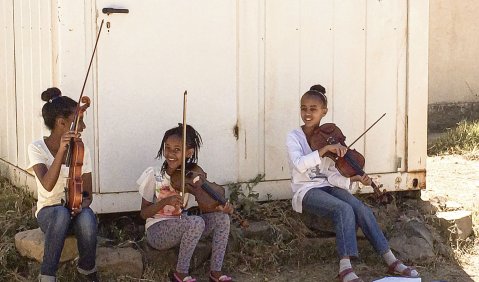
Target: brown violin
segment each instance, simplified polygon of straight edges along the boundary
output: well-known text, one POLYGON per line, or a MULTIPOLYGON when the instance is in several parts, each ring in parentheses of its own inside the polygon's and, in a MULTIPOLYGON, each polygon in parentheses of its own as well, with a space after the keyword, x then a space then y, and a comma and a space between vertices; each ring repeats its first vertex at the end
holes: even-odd
MULTIPOLYGON (((70 210, 77 209, 81 209, 83 198, 91 196, 86 192, 83 192, 82 170, 84 155, 84 144, 80 138, 75 139, 71 138, 69 146, 66 155, 66 166, 69 167, 69 176, 67 182, 67 187, 65 188, 66 198, 66 205, 70 210)), ((69 130, 78 133, 78 128, 80 121, 82 121, 85 111, 90 105, 90 101, 89 97, 83 95, 88 77, 96 50, 104 21, 102 20, 90 61, 81 92, 75 111, 74 119, 69 130)))
MULTIPOLYGON (((350 149, 351 145, 353 144, 369 130, 373 126, 379 121, 379 119, 348 147, 345 143, 346 138, 340 129, 333 123, 327 123, 315 128, 310 141, 312 150, 318 150, 327 145, 337 144, 338 143, 349 148, 343 157, 340 157, 334 153, 328 151, 323 156, 331 159, 335 162, 335 166, 342 175, 348 178, 357 175, 361 176, 365 174, 363 170, 365 162, 365 157, 354 149, 350 149)), ((380 190, 381 186, 376 185, 372 180, 371 185, 373 189, 377 202, 381 204, 387 204, 392 201, 392 197, 390 194, 380 190)), ((380 119, 384 116, 383 114, 380 119)))
MULTIPOLYGON (((185 180, 185 186, 188 193, 194 195, 200 210, 203 213, 218 212, 217 206, 224 205, 228 202, 225 196, 225 189, 221 186, 213 182, 208 181, 206 172, 197 164, 186 165, 185 180)), ((181 191, 182 183, 182 179, 181 170, 176 170, 171 177, 171 185, 175 190, 181 191)))
MULTIPOLYGON (((67 183, 67 207, 70 209, 80 209, 84 195, 83 192, 82 169, 84 154, 84 144, 80 138, 72 139, 70 141, 69 148, 66 159, 66 166, 69 167, 69 175, 67 183)), ((84 105, 79 106, 75 120, 72 124, 70 130, 78 134, 78 124, 83 118, 84 113, 90 105, 90 98, 84 95, 81 100, 84 105)))

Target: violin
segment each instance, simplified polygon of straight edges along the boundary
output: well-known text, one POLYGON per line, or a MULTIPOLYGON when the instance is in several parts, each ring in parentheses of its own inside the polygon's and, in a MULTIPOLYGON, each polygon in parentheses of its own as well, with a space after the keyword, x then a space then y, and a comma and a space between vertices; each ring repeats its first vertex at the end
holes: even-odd
MULTIPOLYGON (((81 208, 83 199, 85 197, 89 197, 88 192, 83 192, 82 169, 84 154, 84 144, 80 138, 75 139, 73 137, 70 141, 66 156, 66 166, 69 167, 69 176, 67 182, 67 187, 65 188, 66 198, 66 206, 71 210, 81 208)), ((79 122, 83 119, 84 113, 90 105, 90 101, 89 97, 83 95, 88 77, 94 57, 104 21, 102 20, 91 57, 88 69, 84 81, 80 96, 75 111, 74 119, 69 130, 78 133, 78 128, 79 122)))
MULTIPOLYGON (((346 154, 342 157, 340 157, 334 153, 328 151, 323 156, 331 159, 335 162, 335 166, 342 176, 349 177, 347 178, 357 175, 361 176, 365 174, 363 170, 365 162, 365 157, 354 149, 350 149, 345 143, 346 138, 340 129, 333 123, 326 123, 314 129, 310 142, 311 148, 314 150, 318 150, 327 145, 337 144, 338 143, 348 148, 346 154)), ((371 180, 371 185, 373 189, 376 199, 379 204, 387 204, 392 201, 392 197, 390 194, 380 190, 382 185, 378 186, 371 180)))
MULTIPOLYGON (((203 213, 218 212, 217 206, 224 205, 228 202, 225 197, 225 189, 221 186, 213 182, 208 181, 206 172, 197 164, 191 164, 186 166, 185 179, 185 186, 187 192, 195 196, 197 202, 200 210, 203 213)), ((170 181, 173 188, 181 192, 182 180, 181 170, 176 170, 171 177, 170 181)))
MULTIPOLYGON (((67 207, 71 210, 80 208, 84 197, 82 175, 82 168, 84 156, 84 144, 80 138, 72 138, 70 141, 66 159, 66 166, 69 167, 69 176, 67 182, 67 207)), ((71 126, 70 130, 76 133, 78 132, 78 125, 80 120, 82 120, 84 113, 90 105, 90 98, 84 95, 81 100, 84 105, 79 106, 75 119, 71 126)))

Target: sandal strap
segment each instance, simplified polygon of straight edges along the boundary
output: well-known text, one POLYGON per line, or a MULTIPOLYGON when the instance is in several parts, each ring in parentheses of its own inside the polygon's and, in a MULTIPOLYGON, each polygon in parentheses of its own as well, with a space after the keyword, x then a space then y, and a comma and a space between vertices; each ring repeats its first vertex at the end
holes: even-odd
POLYGON ((397 260, 390 265, 389 265, 388 269, 388 273, 391 274, 396 274, 400 275, 404 277, 412 277, 412 271, 415 270, 414 268, 404 265, 406 268, 401 271, 397 271, 396 268, 397 265, 402 264, 403 264, 403 262, 399 260, 397 260))
POLYGON ((191 276, 187 276, 182 279, 175 273, 173 273, 173 277, 174 277, 176 281, 189 282, 196 282, 196 279, 191 276))
POLYGON ((397 265, 401 264, 403 263, 399 260, 394 261, 392 264, 391 263, 388 267, 388 271, 389 273, 393 273, 397 271, 395 269, 397 265))
MULTIPOLYGON (((354 273, 354 270, 351 268, 347 268, 338 274, 339 280, 342 282, 344 282, 345 275, 346 276, 351 273, 354 273)), ((353 278, 355 279, 348 281, 351 282, 363 282, 365 281, 360 278, 359 277, 357 278, 353 278)))
POLYGON ((232 277, 230 277, 226 275, 221 275, 221 276, 217 278, 215 277, 210 273, 210 278, 212 279, 209 279, 213 281, 224 282, 228 282, 233 281, 232 277))
POLYGON ((344 277, 349 274, 354 272, 352 268, 348 268, 339 273, 339 278, 342 282, 344 278, 344 277))

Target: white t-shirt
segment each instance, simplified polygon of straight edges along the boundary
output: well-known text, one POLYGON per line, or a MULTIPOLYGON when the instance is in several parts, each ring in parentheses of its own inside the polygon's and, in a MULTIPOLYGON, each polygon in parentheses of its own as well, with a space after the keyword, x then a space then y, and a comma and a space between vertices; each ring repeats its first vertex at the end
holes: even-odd
MULTIPOLYGON (((148 167, 137 180, 137 184, 139 185, 139 193, 145 200, 151 203, 155 203, 160 200, 173 195, 179 195, 181 194, 170 186, 170 177, 167 173, 161 174, 161 167, 148 167)), ((152 217, 146 219, 145 229, 148 229, 152 225, 157 222, 170 219, 179 218, 181 211, 180 206, 173 206, 167 205, 152 217)))
POLYGON ((310 189, 329 186, 333 186, 345 189, 352 192, 350 179, 341 175, 335 167, 335 163, 329 158, 324 158, 320 157, 318 151, 312 151, 307 141, 305 134, 301 128, 293 129, 288 135, 286 144, 288 152, 288 159, 291 176, 291 184, 293 193, 292 204, 294 210, 301 213, 302 211, 302 201, 304 196, 310 189))
MULTIPOLYGON (((46 165, 47 169, 49 169, 54 161, 54 157, 49 150, 43 138, 42 139, 35 141, 28 146, 28 154, 30 163, 26 170, 35 175, 38 195, 37 208, 35 215, 36 216, 43 207, 62 204, 66 201, 65 196, 65 189, 70 169, 63 164, 61 167, 59 177, 54 187, 50 192, 45 189, 36 175, 33 170, 33 166, 41 163, 46 165)), ((83 174, 92 172, 92 168, 89 149, 85 146, 82 170, 83 174)))

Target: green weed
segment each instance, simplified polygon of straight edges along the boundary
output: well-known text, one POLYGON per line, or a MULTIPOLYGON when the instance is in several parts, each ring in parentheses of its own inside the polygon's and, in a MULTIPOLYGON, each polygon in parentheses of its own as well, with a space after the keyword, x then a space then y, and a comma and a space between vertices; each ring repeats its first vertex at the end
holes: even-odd
POLYGON ((448 129, 446 133, 428 146, 428 155, 436 155, 459 154, 469 159, 479 159, 479 120, 474 122, 466 121, 462 121, 454 128, 448 129))

